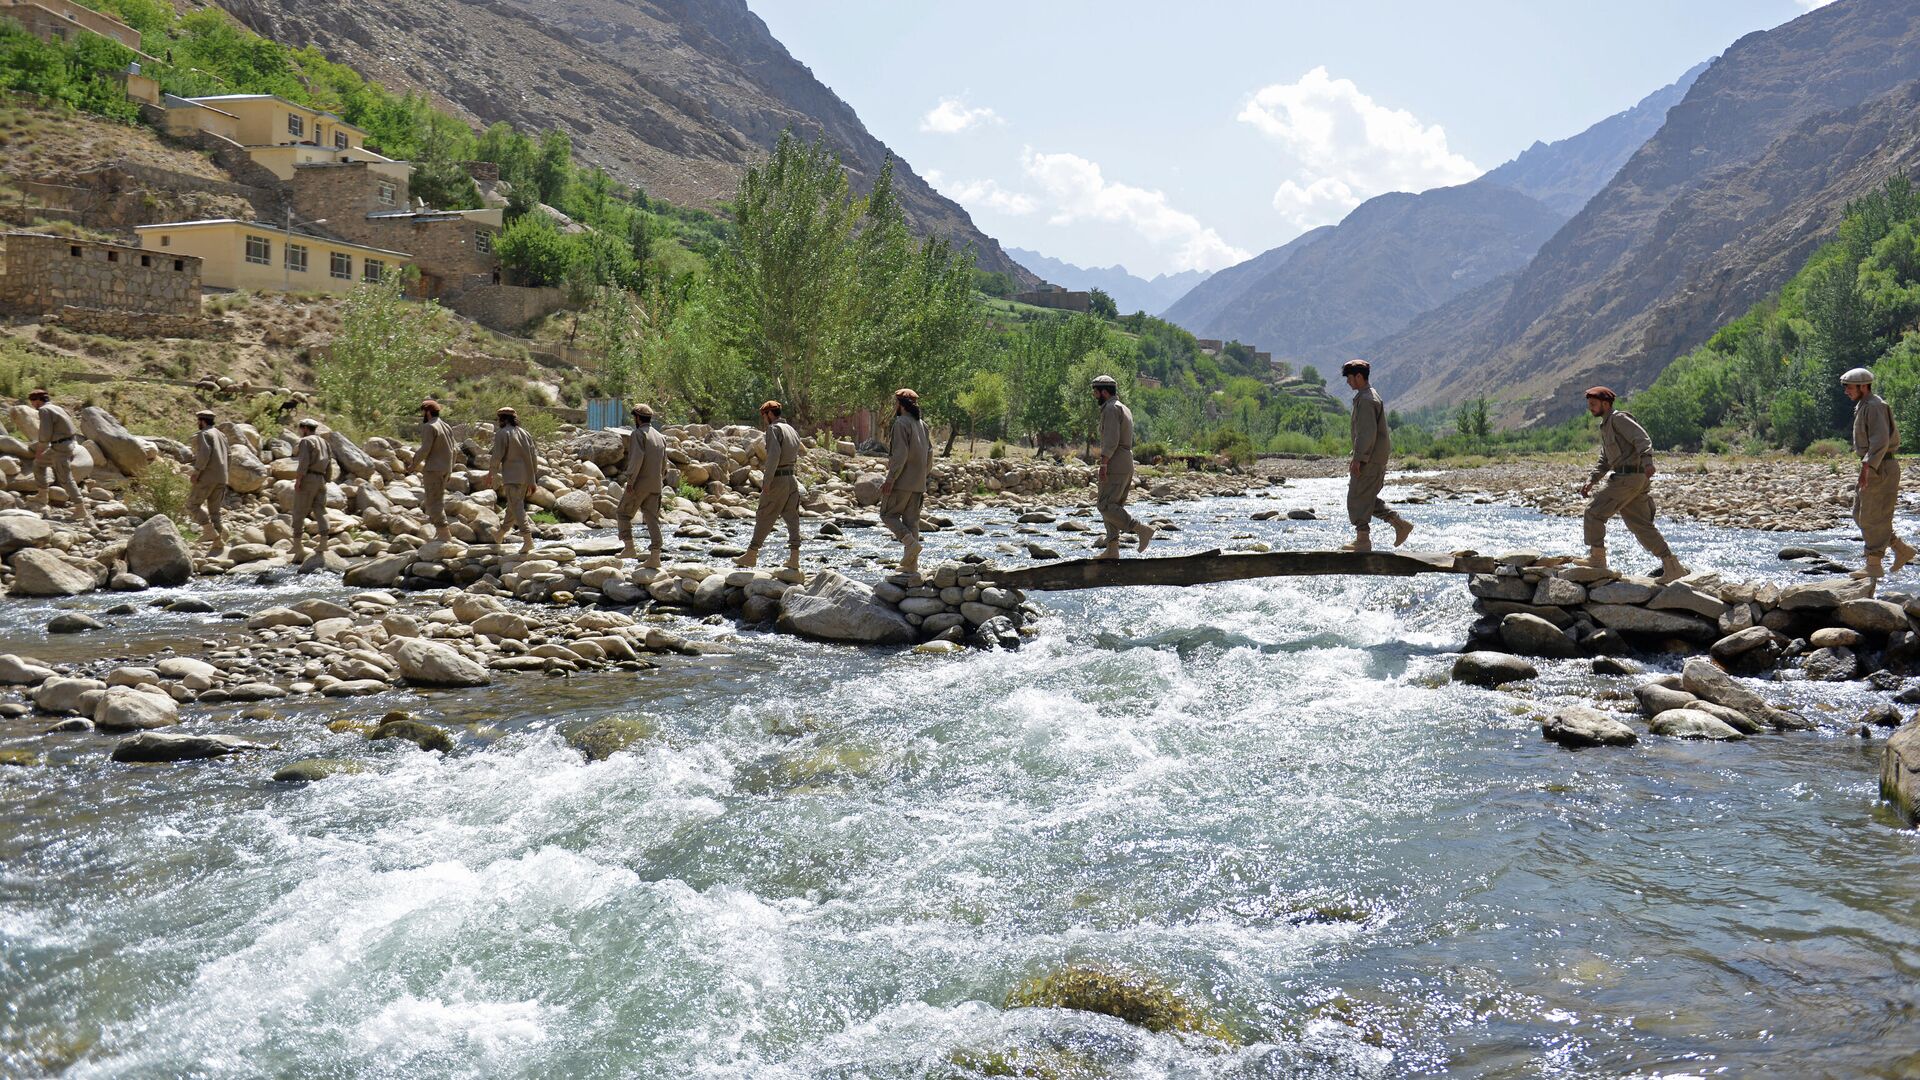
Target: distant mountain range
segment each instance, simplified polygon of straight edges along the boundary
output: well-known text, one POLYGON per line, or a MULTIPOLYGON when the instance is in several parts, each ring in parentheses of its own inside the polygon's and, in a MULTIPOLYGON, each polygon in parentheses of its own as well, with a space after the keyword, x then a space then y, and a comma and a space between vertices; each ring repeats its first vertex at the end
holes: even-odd
POLYGON ((1132 273, 1119 264, 1108 267, 1083 267, 1025 249, 1010 247, 1006 249, 1008 255, 1049 282, 1071 290, 1101 289, 1113 298, 1119 311, 1126 315, 1139 310, 1156 314, 1210 276, 1209 272, 1193 270, 1146 279, 1132 273))

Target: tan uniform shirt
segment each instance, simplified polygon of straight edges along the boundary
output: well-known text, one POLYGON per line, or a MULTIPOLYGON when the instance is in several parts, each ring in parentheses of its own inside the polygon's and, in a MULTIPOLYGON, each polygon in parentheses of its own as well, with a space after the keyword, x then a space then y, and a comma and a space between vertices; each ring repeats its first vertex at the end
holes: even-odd
POLYGON ((1391 452, 1390 435, 1383 402, 1376 390, 1369 386, 1356 392, 1352 400, 1351 433, 1353 450, 1352 459, 1363 465, 1387 461, 1391 452))
POLYGON ((1651 440, 1644 428, 1627 413, 1616 408, 1603 417, 1600 426, 1600 443, 1599 456, 1595 467, 1590 474, 1589 483, 1597 483, 1611 472, 1645 473, 1651 465, 1651 440))
POLYGON ((75 424, 71 416, 63 407, 48 402, 38 409, 39 441, 49 446, 57 444, 64 446, 70 445, 76 434, 75 424))
POLYGON ((452 432, 444 420, 436 419, 422 424, 420 445, 415 457, 415 468, 423 472, 442 473, 451 472, 453 457, 452 432))
POLYGON ((661 491, 665 479, 666 439, 650 425, 635 425, 630 438, 625 484, 627 488, 639 487, 644 494, 651 495, 661 491))
POLYGON ((1133 420, 1130 409, 1116 398, 1110 398, 1102 407, 1099 428, 1102 459, 1111 461, 1123 452, 1131 453, 1134 441, 1133 420))
POLYGON ((1871 394, 1856 403, 1853 428, 1853 448, 1866 466, 1878 470, 1888 456, 1896 454, 1899 448, 1899 434, 1890 406, 1878 394, 1871 394))
POLYGON ((194 437, 193 448, 192 478, 195 484, 204 483, 226 485, 229 479, 229 445, 225 434, 217 428, 208 428, 198 432, 194 437))
POLYGON ((784 469, 789 476, 797 462, 800 449, 800 438, 796 430, 783 420, 770 425, 766 434, 766 447, 767 455, 766 466, 768 474, 775 474, 784 469))
POLYGON ((303 484, 318 482, 323 484, 331 478, 332 454, 324 438, 317 434, 302 436, 297 443, 296 462, 299 474, 296 483, 303 484))
POLYGON ((887 481, 895 491, 914 492, 925 492, 931 463, 930 435, 924 422, 903 412, 893 420, 887 481))
POLYGON ((502 425, 496 429, 491 450, 493 469, 506 484, 533 484, 537 476, 536 451, 531 437, 522 427, 502 425))

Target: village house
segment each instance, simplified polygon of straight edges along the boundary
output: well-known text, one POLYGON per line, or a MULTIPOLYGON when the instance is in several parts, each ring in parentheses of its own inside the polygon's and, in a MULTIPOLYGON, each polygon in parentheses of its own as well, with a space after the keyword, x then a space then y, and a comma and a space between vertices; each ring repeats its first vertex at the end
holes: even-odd
POLYGON ((372 282, 413 263, 408 253, 293 231, 269 223, 222 219, 136 226, 141 250, 149 253, 192 255, 202 260, 201 281, 209 289, 346 293, 362 282, 372 282))
POLYGON ((1086 291, 1070 291, 1051 284, 1041 288, 1016 294, 1014 300, 1020 303, 1054 309, 1086 312, 1091 310, 1091 293, 1086 291))
POLYGON ((142 41, 139 31, 109 16, 86 7, 74 0, 0 0, 0 19, 11 19, 36 36, 48 41, 70 41, 76 34, 89 33, 107 38, 135 52, 140 53, 142 41))
MULTIPOLYGON (((164 128, 169 134, 183 138, 201 132, 238 145, 257 163, 283 181, 291 181, 299 164, 357 161, 391 163, 389 159, 365 147, 366 131, 333 114, 269 94, 217 95, 189 98, 163 93, 158 104, 165 111, 164 128)), ((129 82, 129 93, 134 95, 134 86, 129 82)))
POLYGON ((0 315, 32 317, 58 313, 64 309, 136 313, 146 315, 198 316, 201 299, 201 259, 185 252, 156 253, 135 246, 18 231, 0 233, 0 315))
POLYGON ((303 163, 293 169, 292 195, 295 219, 310 222, 330 234, 358 243, 408 252, 421 277, 416 287, 417 294, 432 298, 452 297, 476 286, 497 284, 501 267, 493 246, 504 225, 504 209, 498 207, 453 211, 410 205, 409 166, 394 162, 343 161, 334 163, 303 163))

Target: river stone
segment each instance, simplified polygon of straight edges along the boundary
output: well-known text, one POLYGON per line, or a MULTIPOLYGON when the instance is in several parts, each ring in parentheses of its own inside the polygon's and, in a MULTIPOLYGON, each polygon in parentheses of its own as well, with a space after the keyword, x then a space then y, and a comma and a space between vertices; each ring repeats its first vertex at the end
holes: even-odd
POLYGON ((104 624, 92 617, 82 613, 68 612, 54 617, 48 622, 45 629, 48 633, 57 634, 76 633, 104 628, 104 624))
POLYGON ((77 595, 92 590, 97 582, 94 575, 73 566, 51 552, 35 547, 16 552, 8 562, 16 575, 10 592, 16 596, 47 597, 77 595))
POLYGON ((155 731, 143 731, 117 743, 111 755, 113 761, 133 763, 167 762, 215 757, 250 750, 265 750, 267 746, 228 735, 206 734, 189 734, 155 731))
POLYGON ((1476 609, 1485 615, 1501 618, 1515 613, 1524 614, 1542 619, 1563 630, 1572 627, 1576 621, 1574 615, 1565 608, 1554 606, 1540 606, 1528 603, 1487 599, 1476 601, 1476 609))
POLYGON ((1558 606, 1562 607, 1575 606, 1585 602, 1587 598, 1587 589, 1579 583, 1557 577, 1549 577, 1541 580, 1535 588, 1531 602, 1537 606, 1558 606))
POLYGON ((76 714, 92 711, 84 707, 83 695, 91 691, 104 690, 107 685, 102 681, 93 679, 53 676, 44 680, 34 689, 32 696, 35 706, 44 712, 60 715, 76 714))
POLYGON ((1717 621, 1727 610, 1727 605, 1717 597, 1685 583, 1674 582, 1665 586, 1648 604, 1651 609, 1684 611, 1699 615, 1717 621))
POLYGON ((194 677, 210 680, 218 678, 219 670, 214 665, 194 658, 177 656, 163 658, 154 665, 156 671, 161 677, 169 679, 182 679, 194 677))
POLYGON ((1797 714, 1771 707, 1756 693, 1738 684, 1725 672, 1708 660, 1696 658, 1686 662, 1681 676, 1683 689, 1697 697, 1728 707, 1771 725, 1777 729, 1804 729, 1813 726, 1797 714))
POLYGON ((381 679, 371 678, 342 680, 330 683, 321 690, 322 696, 336 698, 372 695, 386 691, 390 688, 388 683, 381 679))
POLYGON ((929 617, 946 611, 948 606, 943 600, 937 597, 921 597, 916 596, 902 598, 895 604, 903 614, 929 617))
POLYGON ((171 519, 164 515, 156 514, 137 527, 129 538, 125 556, 128 570, 153 586, 166 587, 183 585, 192 579, 193 567, 191 550, 171 519))
POLYGON ((335 775, 363 773, 366 767, 360 762, 349 759, 331 758, 313 758, 290 762, 274 772, 271 777, 273 781, 285 783, 307 783, 316 782, 335 775))
POLYGON ((1499 630, 1502 642, 1511 652, 1521 655, 1552 657, 1570 657, 1577 653, 1576 645, 1563 630, 1546 620, 1530 614, 1512 613, 1503 617, 1499 630))
POLYGON ((1682 739, 1700 739, 1720 741, 1737 740, 1744 737, 1738 730, 1706 712, 1689 708, 1681 708, 1664 711, 1653 717, 1648 726, 1653 734, 1682 739))
POLYGON ((1555 576, 1585 586, 1592 586, 1616 579, 1619 575, 1610 569, 1580 565, 1571 565, 1558 570, 1555 576))
POLYGON ((411 685, 435 687, 469 687, 487 685, 492 681, 485 668, 446 645, 423 638, 408 638, 399 640, 391 651, 403 678, 411 685))
POLYGON ((1763 614, 1758 605, 1750 602, 1729 603, 1726 610, 1718 620, 1719 631, 1724 635, 1731 635, 1740 631, 1759 625, 1763 614))
POLYGON ((593 502, 591 494, 585 491, 575 490, 559 496, 554 501, 553 513, 564 521, 579 523, 584 523, 593 516, 593 502))
POLYGON ((0 655, 0 685, 32 686, 54 676, 55 672, 50 668, 29 657, 8 653, 0 655))
POLYGON ((337 603, 319 598, 308 598, 288 606, 293 610, 317 622, 328 619, 341 618, 353 618, 354 612, 350 609, 337 603))
POLYGON ((1785 641, 1779 635, 1763 626, 1754 626, 1723 637, 1710 646, 1710 655, 1729 670, 1751 674, 1770 669, 1779 659, 1785 641))
POLYGON ((1885 600, 1866 598, 1843 601, 1837 608, 1836 615, 1844 626, 1863 633, 1882 635, 1910 629, 1908 619, 1903 606, 1885 600))
POLYGON ((1670 687, 1658 682, 1648 682, 1635 688, 1634 694, 1644 714, 1650 717, 1669 710, 1689 707, 1701 699, 1683 690, 1670 687))
POLYGON ((363 480, 376 476, 377 468, 371 456, 337 430, 329 430, 324 436, 335 463, 344 474, 363 480))
POLYGON ((1847 601, 1867 598, 1871 586, 1863 580, 1841 578, 1794 585, 1782 590, 1777 603, 1778 608, 1790 611, 1835 609, 1847 601))
POLYGON ((1570 706, 1557 711, 1542 724, 1543 737, 1570 748, 1631 745, 1637 742, 1637 734, 1623 722, 1598 710, 1582 706, 1570 706))
POLYGON ((1620 631, 1663 636, 1674 636, 1696 641, 1710 641, 1718 636, 1718 626, 1694 614, 1669 611, 1659 611, 1631 605, 1590 603, 1584 609, 1604 626, 1620 631))
POLYGON ((371 741, 398 739, 412 743, 424 750, 438 750, 444 753, 450 753, 455 745, 451 734, 445 729, 406 716, 390 717, 382 721, 367 737, 371 741))
POLYGON ((1504 576, 1477 574, 1469 578, 1469 590, 1471 595, 1482 599, 1530 602, 1534 594, 1534 587, 1518 576, 1504 576))
POLYGON ((1891 802, 1910 824, 1920 823, 1920 718, 1907 723, 1892 734, 1884 747, 1881 776, 1881 797, 1891 802))
POLYGON ((240 440, 229 440, 229 465, 228 486, 231 491, 238 494, 256 494, 268 486, 270 475, 269 470, 253 450, 240 440))
POLYGON ((292 626, 302 628, 311 626, 314 620, 308 616, 290 608, 277 606, 264 609, 249 617, 246 622, 247 628, 253 630, 292 626))
POLYGON ((129 731, 171 726, 179 723, 178 707, 171 697, 127 687, 109 687, 95 705, 93 716, 94 724, 102 731, 129 731))
POLYGON ((343 572, 343 585, 356 588, 380 588, 391 587, 399 581, 408 566, 417 560, 417 556, 411 553, 403 553, 382 556, 350 566, 343 572))
POLYGON ((226 701, 249 702, 274 699, 286 696, 288 691, 274 684, 260 681, 241 682, 218 692, 226 701))
POLYGON ((1640 669, 1630 661, 1611 656, 1598 656, 1591 661, 1590 668, 1593 674, 1604 676, 1623 676, 1637 674, 1640 669))
POLYGON ((959 606, 959 611, 969 624, 982 626, 997 618, 1004 618, 1004 611, 994 606, 974 601, 964 601, 959 606))
POLYGON ((1802 663, 1804 672, 1810 680, 1836 682, 1850 680, 1860 671, 1857 655, 1850 649, 1842 647, 1817 648, 1805 657, 1802 663))
POLYGON ((1461 655, 1452 666, 1451 677, 1454 681, 1490 687, 1536 678, 1539 673, 1534 665, 1521 657, 1499 652, 1477 651, 1461 655))
POLYGON ((609 717, 591 722, 569 733, 566 738, 568 745, 581 752, 588 761, 603 761, 615 754, 629 749, 657 734, 657 728, 646 720, 634 717, 609 717))
POLYGON ((113 466, 128 477, 137 477, 146 470, 149 460, 149 448, 147 443, 131 434, 107 411, 96 406, 86 406, 80 409, 77 417, 78 425, 86 437, 113 466))
POLYGON ((727 606, 726 599, 728 587, 726 575, 712 574, 700 581, 693 591, 692 602, 695 607, 704 611, 721 611, 727 606))
POLYGON ((0 515, 0 559, 25 549, 44 545, 51 537, 53 529, 49 522, 37 516, 28 516, 17 514, 0 515))
POLYGON ((483 615, 473 621, 472 626, 475 633, 513 640, 525 640, 529 634, 529 627, 525 619, 517 613, 502 611, 493 611, 483 615))
POLYGON ((1660 590, 1658 586, 1646 579, 1621 579, 1588 588, 1588 600, 1595 604, 1643 605, 1652 600, 1660 590))
POLYGON ((1830 648, 1854 648, 1862 642, 1862 635, 1859 631, 1842 626, 1821 628, 1809 635, 1808 643, 1817 649, 1830 648))
POLYGON ((875 599, 869 589, 832 570, 825 570, 816 574, 806 585, 789 588, 782 595, 778 624, 785 631, 825 640, 875 644, 912 644, 919 638, 914 628, 899 612, 875 599))

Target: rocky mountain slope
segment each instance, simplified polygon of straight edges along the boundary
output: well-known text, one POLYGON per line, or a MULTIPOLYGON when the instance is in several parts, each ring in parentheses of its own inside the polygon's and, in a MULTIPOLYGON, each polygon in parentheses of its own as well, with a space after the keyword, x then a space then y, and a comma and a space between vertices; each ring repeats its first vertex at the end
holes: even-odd
MULTIPOLYGON (((421 91, 478 126, 506 119, 531 132, 555 128, 569 133, 580 157, 649 192, 680 204, 710 207, 732 197, 739 173, 772 146, 783 130, 825 135, 854 173, 857 187, 869 185, 888 153, 849 107, 786 50, 742 0, 392 0, 370 5, 336 0, 221 0, 221 5, 258 33, 294 45, 312 45, 394 88, 421 91)), ((974 248, 983 268, 1011 271, 1025 284, 1038 283, 956 204, 933 190, 906 162, 896 160, 896 185, 910 220, 923 232, 943 234, 974 248)))
POLYGON ((1119 311, 1125 313, 1140 311, 1158 313, 1211 275, 1207 272, 1194 270, 1158 275, 1151 279, 1142 278, 1118 264, 1108 267, 1084 267, 1021 248, 1009 247, 1007 253, 1022 265, 1054 284, 1073 290, 1102 289, 1113 298, 1119 311))
MULTIPOLYGON (((1167 318, 1205 336, 1240 339, 1297 362, 1331 363, 1353 356, 1369 343, 1399 330, 1417 317, 1524 266, 1548 237, 1602 187, 1658 125, 1704 65, 1624 111, 1553 144, 1536 143, 1522 155, 1469 184, 1415 194, 1391 193, 1368 200, 1314 242, 1310 254, 1271 258, 1273 251, 1213 276, 1167 310, 1167 318)), ((1294 250, 1298 240, 1275 252, 1294 250)))
POLYGON ((1554 421, 1579 409, 1578 389, 1603 380, 1626 392, 1647 385, 1672 358, 1704 340, 1714 327, 1778 287, 1837 220, 1845 203, 1897 174, 1915 172, 1915 80, 1920 80, 1920 7, 1909 0, 1839 0, 1773 30, 1747 35, 1703 72, 1660 129, 1600 192, 1511 280, 1460 299, 1369 348, 1385 369, 1380 385, 1402 407, 1449 403, 1483 393, 1498 399, 1506 422, 1554 421))

